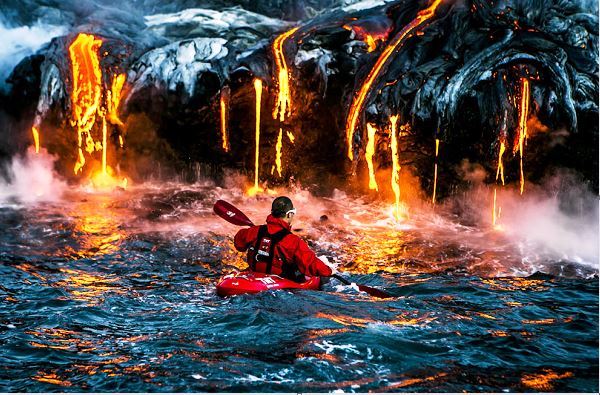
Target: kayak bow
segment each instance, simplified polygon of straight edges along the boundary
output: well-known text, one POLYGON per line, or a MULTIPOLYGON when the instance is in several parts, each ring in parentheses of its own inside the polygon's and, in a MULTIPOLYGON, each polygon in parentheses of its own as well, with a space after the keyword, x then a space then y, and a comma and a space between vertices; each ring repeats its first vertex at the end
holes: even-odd
POLYGON ((249 294, 272 290, 287 289, 303 289, 318 290, 320 285, 320 277, 307 277, 307 281, 302 283, 298 283, 281 277, 277 275, 254 272, 249 271, 225 275, 216 286, 217 294, 222 297, 243 294, 249 294))

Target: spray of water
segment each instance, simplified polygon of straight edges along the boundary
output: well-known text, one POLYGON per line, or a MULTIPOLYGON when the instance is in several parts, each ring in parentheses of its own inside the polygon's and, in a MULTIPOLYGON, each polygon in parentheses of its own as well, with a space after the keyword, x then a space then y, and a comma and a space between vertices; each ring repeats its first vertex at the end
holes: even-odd
POLYGON ((4 204, 14 202, 25 204, 34 204, 40 202, 58 201, 66 188, 66 183, 58 176, 53 167, 57 158, 55 156, 48 154, 44 147, 37 155, 32 146, 27 151, 24 156, 17 156, 13 157, 6 171, 7 175, 7 180, 0 179, 0 204, 4 204))

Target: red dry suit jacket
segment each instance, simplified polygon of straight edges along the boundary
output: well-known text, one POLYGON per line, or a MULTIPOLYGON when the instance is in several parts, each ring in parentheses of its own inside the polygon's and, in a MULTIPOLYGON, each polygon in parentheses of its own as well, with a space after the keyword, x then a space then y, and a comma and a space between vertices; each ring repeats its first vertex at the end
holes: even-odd
MULTIPOLYGON (((289 233, 278 243, 274 253, 274 263, 279 258, 284 262, 294 267, 303 274, 309 276, 332 276, 332 270, 319 259, 309 247, 306 242, 296 235, 289 233), (283 253, 283 259, 278 255, 283 253)), ((243 252, 256 244, 259 230, 259 226, 254 226, 249 228, 245 228, 238 231, 234 238, 234 245, 237 250, 243 252)), ((266 220, 268 233, 272 235, 284 229, 291 231, 289 224, 282 219, 269 215, 266 220)))

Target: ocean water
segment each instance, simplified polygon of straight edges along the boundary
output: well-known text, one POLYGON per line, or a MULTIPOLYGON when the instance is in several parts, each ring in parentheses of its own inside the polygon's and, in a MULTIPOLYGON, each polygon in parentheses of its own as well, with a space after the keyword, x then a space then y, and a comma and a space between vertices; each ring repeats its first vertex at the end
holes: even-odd
POLYGON ((278 291, 224 298, 216 295, 215 284, 222 275, 244 268, 243 255, 234 250, 231 239, 237 228, 212 215, 212 205, 219 197, 238 205, 257 223, 268 213, 271 197, 246 198, 241 191, 202 184, 147 184, 108 193, 93 193, 82 188, 67 190, 62 198, 25 204, 6 198, 0 206, 0 390, 5 391, 185 392, 190 391, 377 392, 541 391, 598 392, 598 265, 567 251, 561 253, 538 237, 530 239, 464 222, 450 213, 416 210, 398 223, 384 204, 340 193, 335 198, 315 197, 302 190, 289 192, 299 211, 294 228, 320 254, 328 255, 352 281, 386 290, 395 297, 379 300, 331 280, 322 291, 278 291))

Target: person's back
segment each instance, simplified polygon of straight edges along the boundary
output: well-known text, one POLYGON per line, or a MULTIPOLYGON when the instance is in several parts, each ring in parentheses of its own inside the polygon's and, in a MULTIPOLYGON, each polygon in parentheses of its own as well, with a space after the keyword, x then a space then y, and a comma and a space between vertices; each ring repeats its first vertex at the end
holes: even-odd
POLYGON ((234 237, 234 245, 238 251, 248 251, 247 258, 249 266, 252 271, 278 275, 293 280, 298 281, 297 271, 306 276, 331 276, 333 272, 331 268, 318 258, 303 240, 291 233, 291 223, 296 212, 290 199, 282 195, 273 201, 271 214, 267 217, 266 225, 256 226, 240 230, 234 237))

